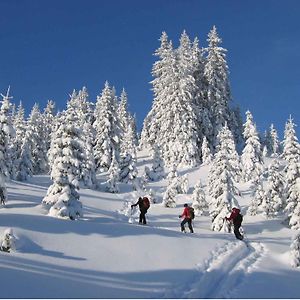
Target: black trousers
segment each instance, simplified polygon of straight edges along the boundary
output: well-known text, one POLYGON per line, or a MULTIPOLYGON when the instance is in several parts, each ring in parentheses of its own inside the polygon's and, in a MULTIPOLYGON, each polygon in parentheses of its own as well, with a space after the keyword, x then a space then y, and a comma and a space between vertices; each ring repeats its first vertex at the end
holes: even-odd
POLYGON ((234 233, 236 238, 242 240, 243 238, 242 234, 241 236, 240 230, 241 224, 234 224, 234 233))
POLYGON ((147 212, 147 210, 140 210, 139 223, 142 224, 146 224, 146 217, 145 216, 147 212))
POLYGON ((185 224, 188 223, 188 226, 191 233, 195 232, 193 230, 192 224, 192 220, 189 218, 185 218, 181 223, 181 231, 185 231, 185 224))

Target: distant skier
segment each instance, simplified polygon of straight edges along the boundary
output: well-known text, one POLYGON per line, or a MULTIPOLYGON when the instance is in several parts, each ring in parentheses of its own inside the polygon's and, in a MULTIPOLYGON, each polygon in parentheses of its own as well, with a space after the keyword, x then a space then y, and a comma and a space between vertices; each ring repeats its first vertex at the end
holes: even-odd
POLYGON ((131 209, 132 208, 138 205, 139 205, 140 213, 139 220, 139 224, 147 225, 145 224, 147 224, 146 220, 146 216, 145 216, 150 206, 150 202, 148 198, 146 197, 139 197, 139 198, 136 204, 131 205, 131 209))
POLYGON ((232 222, 234 227, 234 233, 236 238, 240 240, 243 240, 243 236, 240 232, 241 222, 242 224, 243 217, 240 212, 240 209, 233 207, 231 213, 230 217, 229 218, 225 217, 226 220, 232 222))
POLYGON ((182 222, 181 223, 181 230, 182 232, 186 232, 185 229, 185 224, 188 223, 188 226, 191 233, 195 232, 193 231, 192 222, 192 218, 190 209, 192 209, 187 205, 189 204, 184 204, 184 209, 182 214, 178 216, 180 217, 178 218, 183 218, 182 222))

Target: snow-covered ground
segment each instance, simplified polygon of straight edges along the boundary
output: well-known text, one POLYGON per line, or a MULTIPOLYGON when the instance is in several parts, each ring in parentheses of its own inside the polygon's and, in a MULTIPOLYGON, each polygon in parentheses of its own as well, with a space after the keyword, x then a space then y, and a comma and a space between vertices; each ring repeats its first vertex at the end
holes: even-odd
MULTIPOLYGON (((147 189, 152 188, 156 193, 159 203, 153 204, 147 214, 148 226, 130 224, 127 217, 117 212, 123 207, 124 200, 135 201, 139 195, 126 185, 121 185, 121 194, 112 194, 86 189, 80 189, 80 200, 84 207, 84 219, 77 221, 72 221, 53 218, 46 215, 40 204, 51 182, 49 176, 36 176, 26 183, 12 181, 8 183, 8 202, 5 208, 0 208, 0 230, 2 234, 6 228, 12 228, 17 239, 15 252, 10 253, 0 252, 1 298, 300 298, 300 270, 290 267, 289 256, 291 239, 295 232, 283 226, 280 219, 267 220, 262 216, 245 216, 243 225, 248 243, 236 240, 232 234, 210 231, 210 216, 198 216, 194 222, 195 234, 184 234, 180 232, 178 215, 182 213, 184 202, 191 203, 191 194, 193 186, 201 178, 206 182, 208 167, 204 166, 199 168, 180 170, 181 175, 188 174, 190 189, 188 195, 177 195, 177 208, 164 208, 161 203, 163 193, 167 184, 166 180, 147 184, 147 189)), ((238 198, 244 214, 250 202, 251 196, 248 184, 238 186, 243 194, 238 198)), ((139 165, 141 171, 149 161, 149 157, 140 152, 139 165)))

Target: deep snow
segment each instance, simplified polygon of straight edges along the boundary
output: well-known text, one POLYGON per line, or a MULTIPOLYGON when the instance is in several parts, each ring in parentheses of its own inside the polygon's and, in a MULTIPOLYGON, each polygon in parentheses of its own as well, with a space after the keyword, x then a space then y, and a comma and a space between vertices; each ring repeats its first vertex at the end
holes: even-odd
MULTIPOLYGON (((291 239, 296 232, 283 226, 280 218, 269 220, 260 215, 253 217, 245 215, 243 225, 248 242, 237 241, 231 233, 215 232, 210 230, 210 216, 198 216, 194 222, 195 234, 184 234, 180 232, 178 215, 182 212, 184 202, 191 203, 191 194, 194 186, 201 177, 205 185, 208 169, 208 165, 196 168, 179 170, 180 175, 188 174, 190 189, 188 195, 177 195, 177 208, 164 208, 161 203, 163 193, 167 184, 166 180, 148 184, 146 189, 152 188, 156 193, 159 200, 159 204, 152 204, 147 216, 148 226, 130 224, 127 217, 117 212, 123 208, 124 200, 137 201, 138 193, 131 190, 130 185, 120 184, 121 194, 112 194, 86 189, 80 189, 80 199, 84 207, 84 219, 77 221, 72 221, 53 218, 46 215, 40 204, 51 182, 49 176, 36 176, 25 183, 11 181, 7 183, 9 200, 6 207, 0 209, 0 233, 11 227, 17 239, 15 252, 10 253, 0 252, 1 278, 1 298, 300 298, 300 271, 290 266, 289 255, 291 239)), ((239 185, 242 195, 238 198, 244 214, 250 202, 251 196, 248 184, 239 185)), ((140 174, 145 166, 152 162, 145 152, 140 152, 138 162, 140 174)))

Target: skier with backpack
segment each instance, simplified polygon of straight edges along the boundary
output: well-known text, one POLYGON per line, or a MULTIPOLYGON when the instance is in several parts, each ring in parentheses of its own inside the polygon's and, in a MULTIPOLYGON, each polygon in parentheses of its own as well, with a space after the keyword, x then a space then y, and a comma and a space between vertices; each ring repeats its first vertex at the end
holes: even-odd
POLYGON ((147 225, 146 218, 145 214, 146 216, 147 211, 150 207, 150 202, 148 198, 146 197, 139 197, 138 202, 132 205, 131 204, 131 208, 135 207, 135 206, 139 205, 140 213, 139 220, 139 224, 147 225))
POLYGON ((244 237, 243 236, 240 232, 241 222, 242 224, 243 218, 243 217, 241 213, 240 214, 240 209, 236 207, 233 207, 231 213, 231 214, 229 218, 225 217, 226 220, 232 222, 234 227, 234 233, 236 238, 240 240, 243 240, 244 237))
POLYGON ((185 224, 188 223, 188 226, 191 233, 194 233, 192 225, 192 221, 194 218, 194 210, 191 206, 190 208, 186 202, 184 205, 184 209, 182 214, 178 216, 180 217, 178 218, 183 218, 182 222, 181 223, 181 231, 185 233, 185 224))

